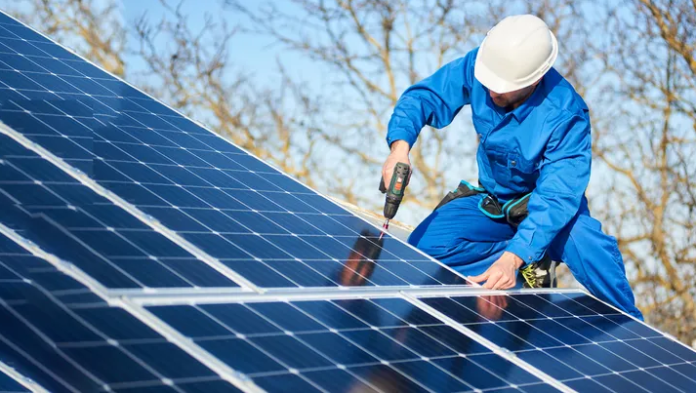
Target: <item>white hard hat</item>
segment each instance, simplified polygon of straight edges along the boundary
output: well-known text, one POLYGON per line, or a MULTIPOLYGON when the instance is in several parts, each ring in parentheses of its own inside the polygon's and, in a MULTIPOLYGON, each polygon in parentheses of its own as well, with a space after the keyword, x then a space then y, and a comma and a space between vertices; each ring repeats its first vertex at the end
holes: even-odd
POLYGON ((533 15, 518 15, 505 18, 490 30, 480 46, 475 63, 475 78, 491 91, 501 94, 521 89, 531 85, 541 78, 552 66, 558 56, 558 45, 557 40, 544 21, 533 15))

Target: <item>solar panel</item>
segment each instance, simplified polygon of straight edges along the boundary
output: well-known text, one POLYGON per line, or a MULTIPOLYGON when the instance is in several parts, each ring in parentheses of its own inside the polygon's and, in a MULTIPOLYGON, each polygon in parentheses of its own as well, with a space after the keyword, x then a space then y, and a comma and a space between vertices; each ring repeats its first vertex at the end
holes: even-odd
POLYGON ((349 391, 372 392, 478 391, 485 390, 534 391, 553 390, 537 377, 401 298, 375 298, 365 299, 310 300, 285 302, 251 301, 242 303, 206 304, 170 306, 152 306, 147 309, 232 367, 248 376, 259 386, 270 391, 349 391))
POLYGON ((406 286, 466 284, 462 277, 388 235, 379 240, 379 230, 301 184, 126 84, 103 72, 41 36, 17 24, 1 24, 3 35, 0 42, 0 120, 11 129, 3 131, 35 150, 39 150, 53 162, 62 161, 70 166, 66 171, 72 175, 77 168, 90 179, 79 178, 97 189, 101 187, 113 193, 107 196, 119 206, 128 205, 162 223, 160 230, 189 252, 230 275, 240 274, 249 281, 247 287, 406 286), (345 261, 355 261, 357 272, 345 261))
POLYGON ((447 316, 457 323, 501 347, 513 352, 522 360, 542 370, 571 388, 580 391, 649 391, 696 391, 696 351, 601 302, 583 293, 539 294, 437 297, 421 299, 424 303, 447 316))

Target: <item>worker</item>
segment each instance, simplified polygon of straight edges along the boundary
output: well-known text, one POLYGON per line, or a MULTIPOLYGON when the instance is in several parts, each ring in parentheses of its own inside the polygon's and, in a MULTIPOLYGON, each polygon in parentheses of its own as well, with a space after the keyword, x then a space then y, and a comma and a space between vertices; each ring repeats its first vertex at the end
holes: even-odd
POLYGON ((590 178, 591 160, 590 120, 586 104, 570 83, 552 67, 559 50, 557 40, 544 21, 533 15, 518 15, 505 18, 490 30, 479 47, 442 67, 431 76, 408 88, 398 100, 389 123, 387 138, 391 151, 383 166, 382 175, 388 185, 396 162, 410 163, 408 155, 423 126, 442 128, 451 123, 464 105, 470 105, 474 125, 478 138, 477 160, 479 186, 462 181, 414 231, 409 238, 409 243, 490 289, 509 289, 516 285, 518 268, 528 287, 538 287, 533 269, 545 258, 565 262, 576 279, 594 295, 641 320, 643 315, 636 307, 616 239, 603 233, 600 222, 590 216, 585 192, 590 178))

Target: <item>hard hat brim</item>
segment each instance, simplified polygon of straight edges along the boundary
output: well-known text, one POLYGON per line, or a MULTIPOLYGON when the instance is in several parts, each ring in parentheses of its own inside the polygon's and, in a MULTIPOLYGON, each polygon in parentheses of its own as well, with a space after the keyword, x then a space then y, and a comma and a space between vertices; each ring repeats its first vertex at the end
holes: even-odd
POLYGON ((519 90, 529 86, 533 84, 542 77, 550 70, 558 56, 558 44, 556 39, 552 32, 550 32, 552 41, 552 50, 548 58, 544 61, 540 67, 528 76, 514 81, 510 81, 500 77, 484 64, 479 55, 485 47, 487 37, 484 39, 479 49, 475 63, 474 74, 475 78, 490 91, 501 94, 519 90))

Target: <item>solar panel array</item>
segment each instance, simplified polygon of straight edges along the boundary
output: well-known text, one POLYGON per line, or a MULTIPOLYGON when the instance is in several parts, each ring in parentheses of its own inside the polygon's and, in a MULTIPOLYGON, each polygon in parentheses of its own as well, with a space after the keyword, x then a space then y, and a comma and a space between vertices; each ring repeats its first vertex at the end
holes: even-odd
POLYGON ((696 390, 696 352, 581 292, 495 293, 473 288, 457 273, 380 230, 246 152, 0 12, 0 314, 0 372, 0 390, 210 392, 260 391, 379 392, 506 392, 654 390, 684 392, 696 390))

